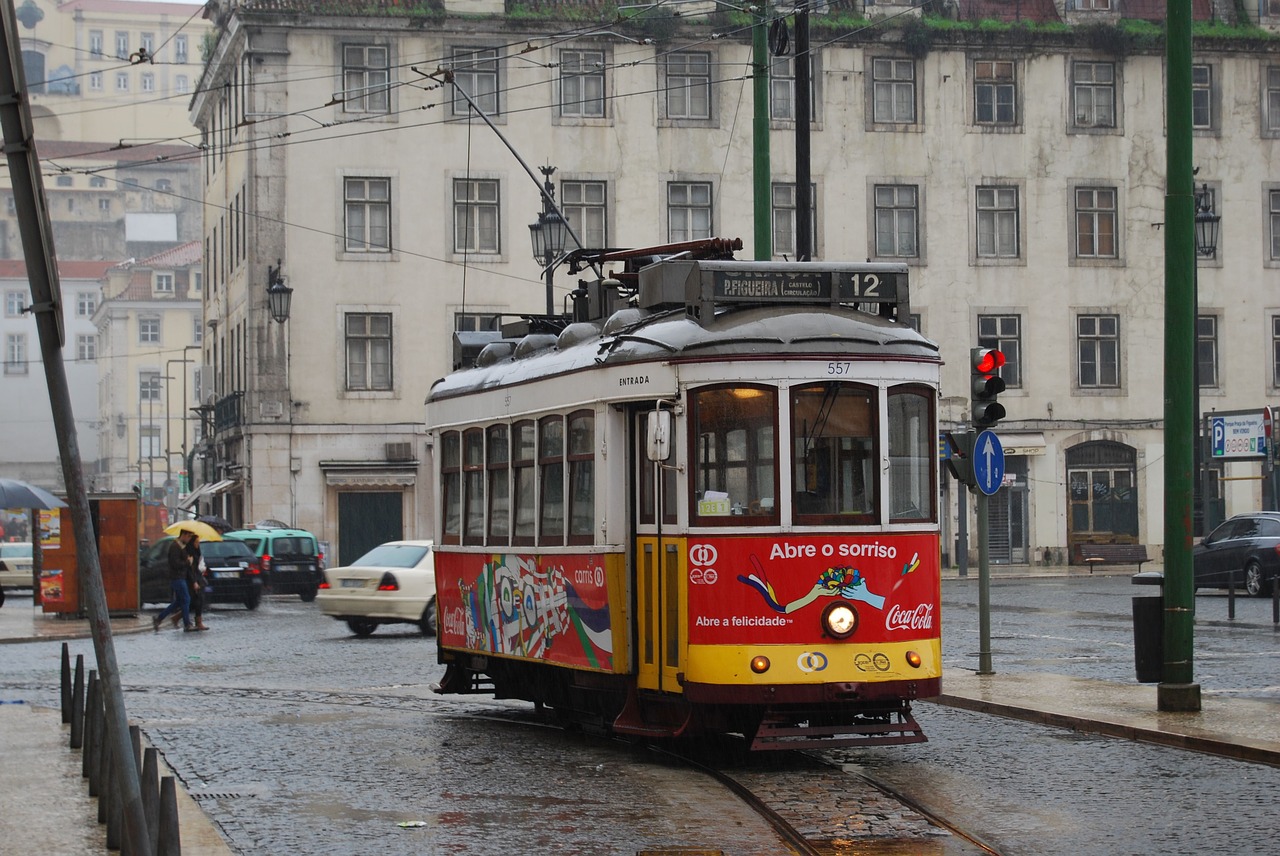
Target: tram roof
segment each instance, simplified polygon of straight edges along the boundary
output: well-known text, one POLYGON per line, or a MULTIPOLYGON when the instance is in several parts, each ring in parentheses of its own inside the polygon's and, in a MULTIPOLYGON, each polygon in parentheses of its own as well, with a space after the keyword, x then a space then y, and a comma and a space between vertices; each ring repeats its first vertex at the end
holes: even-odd
POLYGON ((482 352, 475 368, 457 371, 435 382, 427 398, 429 402, 604 366, 732 357, 785 359, 833 355, 848 359, 939 360, 939 347, 908 325, 846 305, 808 305, 789 303, 778 305, 744 305, 716 306, 712 317, 703 316, 695 320, 683 307, 652 310, 635 307, 622 308, 603 321, 570 323, 559 335, 537 334, 490 343, 482 352))

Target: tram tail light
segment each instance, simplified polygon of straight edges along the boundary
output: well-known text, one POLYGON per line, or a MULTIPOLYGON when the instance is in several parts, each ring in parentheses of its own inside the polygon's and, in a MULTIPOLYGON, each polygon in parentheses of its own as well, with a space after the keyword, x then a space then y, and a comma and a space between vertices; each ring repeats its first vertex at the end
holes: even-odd
POLYGON ((914 668, 920 668, 922 664, 922 659, 919 653, 912 651, 908 651, 906 654, 906 660, 909 665, 914 668))
POLYGON ((385 572, 378 585, 378 591, 398 591, 399 587, 398 582, 395 577, 391 572, 385 572))
POLYGON ((768 671, 771 665, 770 661, 767 656, 757 655, 751 659, 750 666, 752 671, 757 674, 762 674, 768 671))

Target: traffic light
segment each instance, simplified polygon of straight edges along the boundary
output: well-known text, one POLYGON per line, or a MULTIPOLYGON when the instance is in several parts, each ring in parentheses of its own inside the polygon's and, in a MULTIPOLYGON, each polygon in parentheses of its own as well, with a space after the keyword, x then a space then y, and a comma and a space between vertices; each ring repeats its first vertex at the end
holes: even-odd
POLYGON ((983 348, 973 348, 970 353, 971 379, 972 424, 979 430, 990 428, 1006 415, 1005 407, 997 402, 998 394, 1006 388, 1005 382, 998 373, 1006 361, 1003 353, 997 349, 983 348))

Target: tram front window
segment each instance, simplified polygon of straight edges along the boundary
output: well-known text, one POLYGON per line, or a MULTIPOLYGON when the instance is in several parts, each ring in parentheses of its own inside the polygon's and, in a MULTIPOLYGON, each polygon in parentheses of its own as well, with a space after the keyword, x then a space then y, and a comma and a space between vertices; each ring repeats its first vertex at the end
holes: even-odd
POLYGON ((869 523, 875 521, 877 476, 874 464, 878 457, 875 440, 875 390, 846 383, 830 382, 796 388, 792 392, 792 422, 795 520, 803 524, 832 523, 869 523))
POLYGON ((745 522, 743 516, 765 521, 776 521, 776 390, 767 387, 738 386, 703 389, 692 394, 696 442, 692 472, 694 491, 692 516, 700 524, 736 524, 745 522))

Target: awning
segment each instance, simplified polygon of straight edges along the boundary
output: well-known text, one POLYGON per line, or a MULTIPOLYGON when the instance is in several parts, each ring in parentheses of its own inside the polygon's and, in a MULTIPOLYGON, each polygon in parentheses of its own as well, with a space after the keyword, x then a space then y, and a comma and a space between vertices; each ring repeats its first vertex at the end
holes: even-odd
POLYGON ((205 483, 178 501, 177 507, 181 509, 190 509, 194 507, 196 502, 203 497, 215 495, 225 490, 236 482, 233 480, 223 480, 215 483, 205 483))

